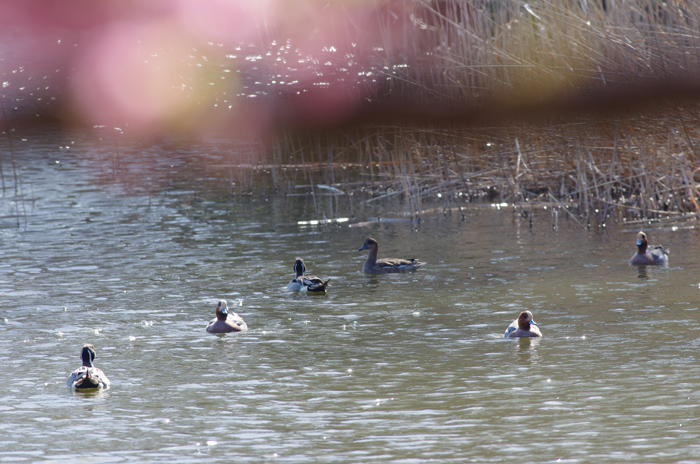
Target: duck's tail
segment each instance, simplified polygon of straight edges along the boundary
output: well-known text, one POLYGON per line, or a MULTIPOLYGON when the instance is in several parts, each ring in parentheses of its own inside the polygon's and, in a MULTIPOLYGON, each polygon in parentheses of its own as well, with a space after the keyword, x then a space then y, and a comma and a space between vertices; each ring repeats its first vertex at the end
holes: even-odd
POLYGON ((311 285, 307 288, 307 292, 316 293, 321 293, 325 292, 327 287, 330 287, 329 283, 330 279, 325 280, 327 281, 322 281, 318 283, 311 285))
POLYGON ((88 367, 84 372, 84 374, 78 384, 77 381, 75 387, 79 389, 100 388, 101 384, 100 376, 99 371, 93 368, 88 367))

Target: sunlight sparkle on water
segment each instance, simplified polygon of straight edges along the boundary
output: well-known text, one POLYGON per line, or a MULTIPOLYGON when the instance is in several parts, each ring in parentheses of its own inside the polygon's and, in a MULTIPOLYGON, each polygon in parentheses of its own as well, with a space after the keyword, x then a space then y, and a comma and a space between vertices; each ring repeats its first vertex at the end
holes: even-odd
MULTIPOLYGON (((388 461, 433 459, 449 463, 486 460, 505 462, 512 454, 495 435, 536 438, 521 450, 523 461, 578 461, 593 449, 599 462, 616 462, 621 443, 643 438, 646 449, 628 460, 638 462, 669 454, 667 462, 698 462, 695 434, 669 436, 688 417, 678 417, 679 394, 655 395, 668 384, 684 384, 685 406, 693 406, 692 362, 697 346, 696 306, 700 288, 700 248, 693 230, 658 228, 653 237, 684 251, 669 269, 648 269, 645 280, 628 263, 629 232, 612 223, 604 235, 569 224, 552 233, 548 209, 530 226, 505 203, 466 205, 469 221, 436 213, 415 234, 406 222, 355 225, 395 209, 395 204, 365 206, 351 197, 352 188, 336 182, 340 170, 313 180, 315 196, 269 196, 263 208, 247 208, 251 200, 229 197, 230 185, 243 186, 246 179, 217 174, 222 198, 199 205, 191 199, 200 180, 214 177, 211 170, 191 171, 206 152, 214 164, 229 158, 230 143, 144 148, 133 171, 153 157, 149 178, 168 187, 161 193, 144 190, 121 196, 123 179, 102 150, 115 131, 103 126, 98 137, 61 135, 36 141, 34 133, 17 146, 17 156, 33 167, 22 171, 24 185, 32 185, 29 233, 5 233, 0 247, 4 309, 1 319, 9 368, 0 370, 5 386, 5 409, 3 446, 28 462, 51 456, 29 453, 61 443, 60 453, 71 455, 84 449, 83 422, 64 420, 75 405, 96 418, 115 414, 119 420, 102 422, 100 434, 111 438, 90 443, 100 460, 135 460, 155 449, 163 460, 188 461, 181 453, 253 462, 278 447, 279 459, 309 462, 378 456, 388 461), (97 403, 89 396, 65 398, 65 377, 77 364, 78 347, 95 342, 99 365, 115 384, 109 400, 97 403), (280 289, 288 282, 289 262, 303 249, 337 283, 325 297, 290 297, 280 289), (380 235, 384 256, 419 257, 431 263, 416 273, 368 277, 361 272, 364 255, 357 250, 364 235, 380 235), (253 329, 244 334, 209 338, 202 325, 214 315, 200 305, 221 293, 233 308, 245 297, 242 315, 253 329), (550 324, 541 342, 500 343, 502 330, 524 305, 537 309, 536 320, 550 324), (132 451, 114 450, 114 440, 127 439, 138 430, 132 451), (514 420, 494 421, 495 410, 519 411, 514 420), (634 324, 635 337, 624 336, 640 310, 648 324, 634 324), (24 387, 32 382, 46 391, 28 396, 24 387), (343 361, 362 366, 358 379, 350 367, 341 372, 343 361), (18 372, 36 372, 41 376, 16 382, 18 372), (98 178, 87 183, 85 167, 98 178), (149 308, 173 309, 163 321, 163 313, 149 308), (397 430, 387 443, 387 428, 397 430), (228 429, 241 439, 229 441, 228 429), (46 271, 36 263, 45 257, 46 271), (49 311, 54 317, 32 317, 49 311), (521 407, 526 396, 533 407, 521 407), (190 182, 178 185, 185 173, 190 182)), ((370 167, 358 163, 359 177, 370 167)))

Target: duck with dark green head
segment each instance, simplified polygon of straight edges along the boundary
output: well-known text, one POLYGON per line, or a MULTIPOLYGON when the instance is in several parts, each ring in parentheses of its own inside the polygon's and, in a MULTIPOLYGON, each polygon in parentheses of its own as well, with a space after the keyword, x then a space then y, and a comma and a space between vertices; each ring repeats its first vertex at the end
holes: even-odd
POLYGON ((87 344, 82 347, 81 354, 82 366, 72 372, 66 382, 66 386, 80 390, 87 389, 106 389, 111 385, 109 380, 102 370, 94 366, 93 362, 96 357, 96 352, 92 344, 87 344))
POLYGON ((291 280, 287 287, 287 290, 311 293, 312 294, 318 294, 325 293, 327 288, 330 287, 329 283, 330 279, 324 280, 318 277, 309 275, 305 275, 306 267, 303 258, 297 257, 293 268, 295 272, 295 278, 291 280))

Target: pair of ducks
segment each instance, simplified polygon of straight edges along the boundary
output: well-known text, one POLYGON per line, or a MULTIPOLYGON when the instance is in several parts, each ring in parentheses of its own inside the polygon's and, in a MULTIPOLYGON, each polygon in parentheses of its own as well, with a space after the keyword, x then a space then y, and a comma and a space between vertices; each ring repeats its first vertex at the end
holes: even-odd
MULTIPOLYGON (((87 344, 82 347, 80 356, 82 361, 82 366, 73 371, 66 381, 66 385, 77 390, 100 389, 108 389, 110 386, 110 381, 101 369, 94 366, 94 360, 96 357, 96 352, 92 344, 87 344)), ((229 310, 226 300, 220 300, 215 310, 216 318, 210 322, 205 331, 211 333, 225 333, 243 331, 247 330, 247 325, 243 319, 234 312, 229 310)))
MULTIPOLYGON (((417 270, 416 269, 425 264, 415 259, 388 258, 378 259, 378 242, 372 238, 367 238, 362 246, 358 251, 368 250, 368 255, 363 267, 363 272, 370 274, 375 274, 398 273, 417 270)), ((295 261, 293 268, 295 275, 286 288, 292 291, 300 291, 318 294, 326 292, 330 279, 324 280, 315 276, 305 275, 306 267, 302 258, 298 257, 295 261)))
MULTIPOLYGON (((93 344, 85 344, 81 351, 82 366, 72 372, 66 381, 66 385, 77 390, 100 389, 107 389, 111 386, 109 380, 102 370, 94 366, 94 360, 97 356, 93 344)), ((212 321, 207 328, 207 332, 214 333, 221 333, 241 331, 247 330, 247 324, 235 313, 229 311, 225 300, 220 300, 216 308, 216 320, 212 321)), ((509 325, 505 332, 505 338, 528 337, 541 337, 542 335, 536 324, 530 311, 523 311, 516 320, 509 325)))
MULTIPOLYGON (((637 236, 637 251, 630 260, 630 265, 664 265, 668 264, 668 250, 661 245, 649 246, 647 237, 645 233, 640 231, 637 236)), ((518 318, 509 325, 504 334, 505 338, 532 337, 542 337, 541 332, 534 321, 531 311, 524 311, 520 313, 518 318)))
MULTIPOLYGON (((647 237, 645 233, 640 231, 637 236, 637 251, 630 260, 630 265, 664 265, 668 264, 668 250, 661 245, 649 246, 647 237)), ((518 318, 509 325, 504 334, 505 338, 532 337, 542 337, 541 332, 534 321, 531 311, 524 311, 520 313, 518 318)))

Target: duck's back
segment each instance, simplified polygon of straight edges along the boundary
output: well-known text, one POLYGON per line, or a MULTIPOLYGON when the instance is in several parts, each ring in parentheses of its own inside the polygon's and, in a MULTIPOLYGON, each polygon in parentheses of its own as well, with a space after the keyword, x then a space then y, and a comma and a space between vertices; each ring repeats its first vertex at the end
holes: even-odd
POLYGON ((246 323, 241 316, 234 312, 230 312, 227 317, 226 322, 228 323, 232 323, 238 326, 243 331, 247 330, 248 328, 246 323))
POLYGON ((541 331, 536 325, 532 324, 530 326, 530 330, 525 330, 520 328, 518 323, 518 319, 516 319, 508 326, 503 337, 508 338, 533 337, 541 337, 542 335, 541 331))
POLYGON ((321 293, 325 292, 327 287, 330 286, 329 283, 330 279, 324 280, 318 277, 314 276, 303 276, 303 284, 306 288, 308 292, 313 293, 321 293))
POLYGON ((413 259, 383 258, 385 259, 378 259, 373 264, 370 260, 366 260, 363 270, 366 273, 396 273, 412 271, 417 269, 425 263, 413 259))
POLYGON ((66 382, 66 386, 78 389, 101 388, 107 388, 110 384, 109 380, 99 368, 82 366, 81 367, 72 372, 66 382))
POLYGON ((207 326, 206 331, 209 333, 225 333, 238 332, 247 330, 247 326, 244 322, 242 325, 231 322, 227 319, 226 321, 221 320, 217 320, 213 321, 207 326))
POLYGON ((296 278, 295 276, 295 278, 291 280, 287 287, 287 290, 294 291, 300 291, 303 287, 303 278, 296 278))
POLYGON ((516 327, 515 330, 506 333, 506 338, 534 337, 541 337, 542 335, 539 329, 534 325, 529 331, 521 329, 516 327))
POLYGON ((629 264, 636 265, 663 265, 668 264, 668 251, 662 245, 657 245, 653 246, 650 246, 644 254, 636 253, 631 259, 629 264))
POLYGON ((664 247, 660 245, 655 245, 657 246, 652 246, 648 252, 652 257, 657 264, 664 264, 668 263, 668 250, 664 248, 664 247))

